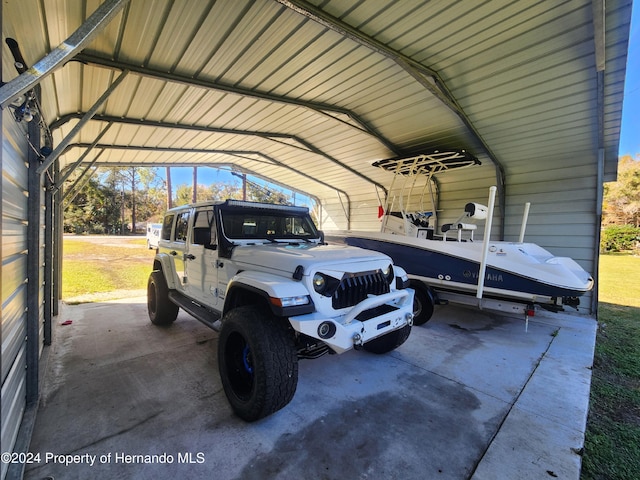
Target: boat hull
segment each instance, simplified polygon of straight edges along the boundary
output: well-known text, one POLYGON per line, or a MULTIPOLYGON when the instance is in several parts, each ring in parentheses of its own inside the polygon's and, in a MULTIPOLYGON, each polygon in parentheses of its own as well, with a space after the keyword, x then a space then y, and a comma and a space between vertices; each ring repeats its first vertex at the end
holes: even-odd
MULTIPOLYGON (((592 288, 594 279, 571 259, 556 257, 535 244, 523 244, 504 242, 490 242, 484 281, 483 295, 535 303, 557 303, 557 299, 579 297, 592 288)), ((405 269, 411 278, 423 281, 434 288, 476 295, 482 251, 482 242, 450 242, 413 238, 374 232, 347 232, 331 237, 351 245, 382 252, 390 256, 394 262, 405 269)))

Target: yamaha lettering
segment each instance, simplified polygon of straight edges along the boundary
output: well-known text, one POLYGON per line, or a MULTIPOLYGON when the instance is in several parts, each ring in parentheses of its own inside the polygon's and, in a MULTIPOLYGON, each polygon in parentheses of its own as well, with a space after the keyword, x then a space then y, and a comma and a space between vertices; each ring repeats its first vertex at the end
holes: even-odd
MULTIPOLYGON (((502 274, 497 274, 487 273, 486 276, 486 280, 496 282, 504 282, 502 274)), ((466 278, 478 279, 479 275, 478 272, 471 272, 467 270, 463 272, 463 276, 466 278)))

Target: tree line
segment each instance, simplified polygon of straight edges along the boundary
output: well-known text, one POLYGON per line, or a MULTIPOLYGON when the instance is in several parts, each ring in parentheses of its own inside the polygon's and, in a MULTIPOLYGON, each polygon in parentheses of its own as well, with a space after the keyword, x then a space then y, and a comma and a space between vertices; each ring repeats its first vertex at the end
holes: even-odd
POLYGON ((619 159, 617 181, 604 184, 603 210, 603 225, 601 239, 601 251, 606 252, 631 251, 640 251, 640 158, 635 159, 630 156, 624 156, 619 159))
MULTIPOLYGON (((167 168, 167 181, 161 177, 157 168, 142 167, 112 168, 97 168, 92 176, 84 185, 64 206, 64 232, 80 234, 121 234, 140 233, 147 222, 160 222, 167 208, 197 202, 212 200, 241 199, 267 203, 292 204, 291 198, 279 190, 262 185, 240 175, 237 182, 220 182, 210 185, 195 185, 181 184, 171 189, 170 172, 167 168)), ((76 180, 70 178, 69 186, 76 180)), ((194 170, 194 180, 198 177, 194 170)))

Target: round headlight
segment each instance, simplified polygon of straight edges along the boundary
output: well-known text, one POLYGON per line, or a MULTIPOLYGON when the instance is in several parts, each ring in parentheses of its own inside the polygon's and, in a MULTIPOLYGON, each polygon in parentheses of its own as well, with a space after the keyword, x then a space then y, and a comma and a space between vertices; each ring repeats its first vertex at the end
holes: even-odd
POLYGON ((326 281, 325 277, 321 274, 319 273, 315 273, 312 280, 314 289, 316 292, 320 293, 325 289, 326 285, 326 281))

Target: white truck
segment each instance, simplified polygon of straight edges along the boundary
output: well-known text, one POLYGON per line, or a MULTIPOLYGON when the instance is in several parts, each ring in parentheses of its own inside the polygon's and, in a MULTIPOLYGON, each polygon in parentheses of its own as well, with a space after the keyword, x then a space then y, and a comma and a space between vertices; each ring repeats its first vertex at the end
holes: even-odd
POLYGON ((327 245, 313 223, 307 208, 229 200, 179 207, 169 210, 164 218, 159 245, 148 284, 148 311, 151 321, 158 325, 172 325, 180 308, 218 332, 218 365, 224 391, 235 413, 246 421, 254 421, 281 409, 292 400, 297 386, 298 360, 302 358, 316 358, 326 353, 342 353, 354 348, 377 353, 386 353, 401 345, 409 337, 413 316, 413 293, 404 270, 394 265, 388 255, 345 245, 327 245))

